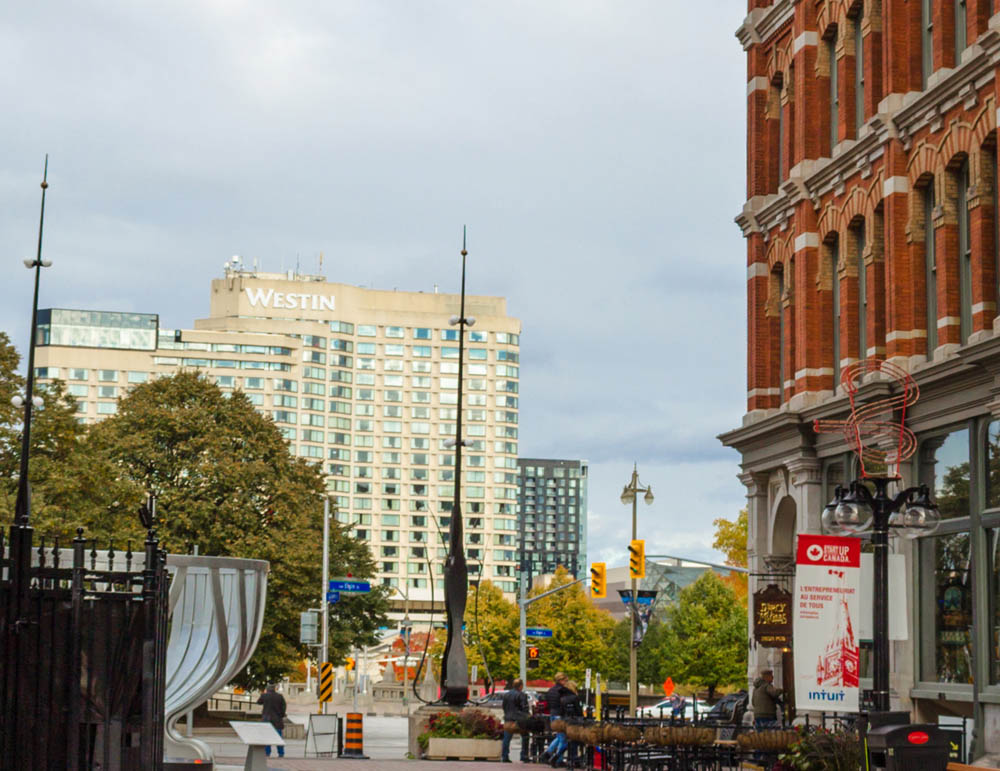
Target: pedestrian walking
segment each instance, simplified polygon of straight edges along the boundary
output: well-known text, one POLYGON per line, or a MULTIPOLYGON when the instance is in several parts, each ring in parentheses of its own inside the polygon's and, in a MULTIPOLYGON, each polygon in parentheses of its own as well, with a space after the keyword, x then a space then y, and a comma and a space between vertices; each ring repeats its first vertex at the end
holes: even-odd
MULTIPOLYGON (((583 710, 579 699, 577 686, 574 681, 568 681, 565 685, 566 689, 561 698, 561 711, 564 721, 575 721, 583 716, 583 710)), ((567 742, 565 749, 568 749, 566 766, 570 768, 576 768, 579 745, 576 741, 567 742)), ((558 766, 561 760, 561 752, 552 759, 552 766, 558 766)))
POLYGON ((512 689, 506 691, 502 700, 503 714, 505 723, 502 742, 501 762, 506 763, 512 762, 509 756, 510 745, 513 734, 508 728, 507 723, 517 723, 522 731, 520 762, 529 763, 529 753, 530 733, 527 729, 527 722, 531 715, 527 695, 523 691, 523 681, 518 677, 512 684, 512 689))
POLYGON ((778 717, 782 691, 773 685, 773 671, 769 669, 763 669, 755 681, 751 699, 756 731, 765 730, 779 727, 778 717))
MULTIPOLYGON (((551 722, 562 718, 561 708, 563 695, 567 690, 566 685, 568 678, 564 673, 558 672, 555 677, 555 681, 552 687, 546 692, 546 701, 549 706, 551 722)), ((540 757, 542 762, 550 762, 553 757, 560 755, 567 745, 567 738, 565 733, 560 732, 556 734, 546 749, 540 757)))
MULTIPOLYGON (((284 719, 286 715, 286 702, 283 696, 276 692, 275 685, 268 685, 264 693, 258 698, 257 703, 262 705, 262 713, 261 718, 262 722, 269 722, 283 739, 284 719)), ((277 745, 278 757, 284 757, 284 746, 277 745)), ((271 746, 267 745, 264 751, 269 758, 271 752, 271 746)))

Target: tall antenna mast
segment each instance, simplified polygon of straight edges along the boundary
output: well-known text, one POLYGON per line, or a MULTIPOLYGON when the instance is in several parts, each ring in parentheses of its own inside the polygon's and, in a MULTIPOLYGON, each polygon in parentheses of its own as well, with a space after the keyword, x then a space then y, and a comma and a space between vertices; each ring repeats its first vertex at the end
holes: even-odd
POLYGON ((46 153, 44 165, 38 240, 35 260, 24 259, 25 267, 35 270, 31 326, 26 387, 24 399, 24 413, 18 487, 15 509, 15 521, 19 524, 27 526, 30 522, 31 509, 29 475, 29 458, 32 409, 34 405, 33 383, 34 379, 34 365, 37 330, 37 311, 41 267, 50 267, 51 261, 42 261, 42 250, 46 191, 48 186, 47 179, 48 156, 46 153))

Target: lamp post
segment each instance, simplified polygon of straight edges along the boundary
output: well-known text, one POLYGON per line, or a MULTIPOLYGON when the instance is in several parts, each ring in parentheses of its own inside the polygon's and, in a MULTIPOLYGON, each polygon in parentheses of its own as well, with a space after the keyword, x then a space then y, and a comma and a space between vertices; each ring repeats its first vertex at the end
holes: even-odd
MULTIPOLYGON (((645 493, 643 500, 648 505, 653 504, 654 498, 650 485, 643 488, 640 484, 636 466, 634 466, 630 482, 626 484, 620 498, 621 502, 626 505, 631 504, 632 508, 632 540, 637 539, 637 493, 645 493)), ((635 612, 630 613, 631 621, 630 648, 629 664, 630 668, 629 681, 629 714, 634 716, 637 708, 637 647, 634 643, 636 622, 635 612)), ((634 577, 631 581, 631 602, 636 603, 637 581, 634 577)))
POLYGON ((464 340, 465 327, 474 325, 476 319, 465 316, 466 243, 463 229, 461 292, 460 315, 451 317, 449 324, 458 327, 459 353, 456 435, 454 440, 447 440, 446 446, 455 448, 454 494, 449 531, 449 548, 444 569, 445 601, 447 625, 447 637, 441 664, 443 700, 450 705, 459 706, 467 704, 469 687, 468 663, 462 636, 462 627, 468 592, 468 570, 463 542, 464 534, 461 506, 461 471, 462 447, 468 443, 462 437, 464 340))
POLYGON ((892 497, 888 494, 888 484, 898 478, 868 477, 853 481, 846 489, 840 486, 836 487, 834 499, 825 507, 822 517, 823 528, 828 534, 861 536, 870 529, 873 549, 873 704, 875 712, 889 711, 888 554, 888 540, 891 530, 909 539, 933 533, 941 522, 937 506, 931 501, 929 488, 925 485, 906 488, 892 497), (874 486, 873 494, 866 482, 874 486))
POLYGON ((42 239, 44 220, 45 197, 47 188, 47 164, 48 156, 46 155, 43 175, 40 219, 36 258, 32 260, 24 259, 24 266, 35 271, 26 389, 24 397, 16 395, 11 400, 15 407, 24 407, 24 413, 18 487, 15 509, 15 522, 22 525, 29 525, 31 510, 29 475, 29 460, 32 407, 42 405, 42 399, 33 395, 34 364, 37 330, 37 318, 40 272, 42 267, 51 267, 51 261, 42 260, 42 239))
POLYGON ((410 650, 410 636, 412 628, 412 623, 409 617, 409 602, 408 591, 404 592, 395 586, 390 587, 404 599, 404 617, 401 623, 401 629, 404 639, 405 644, 404 655, 404 667, 403 690, 402 700, 404 711, 408 712, 408 698, 407 694, 408 678, 408 658, 410 650))

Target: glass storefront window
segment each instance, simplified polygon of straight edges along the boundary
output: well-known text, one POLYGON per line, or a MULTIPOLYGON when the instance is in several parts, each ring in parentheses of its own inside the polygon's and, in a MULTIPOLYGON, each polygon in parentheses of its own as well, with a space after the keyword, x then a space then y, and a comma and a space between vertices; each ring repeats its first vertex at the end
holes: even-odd
POLYGON ((967 684, 972 683, 972 600, 970 560, 970 535, 966 531, 946 535, 929 537, 921 540, 921 555, 923 564, 921 609, 928 614, 924 624, 922 667, 923 679, 940 682, 967 684))
POLYGON ((989 530, 990 566, 989 588, 990 606, 990 636, 991 658, 991 683, 1000 683, 1000 529, 989 530))
POLYGON ((986 501, 985 508, 1000 508, 1000 421, 994 421, 989 424, 987 433, 985 459, 987 465, 986 482, 986 501))
POLYGON ((948 434, 927 438, 920 443, 920 454, 921 480, 932 488, 932 497, 938 505, 943 520, 970 516, 970 503, 969 498, 970 478, 969 437, 968 429, 962 429, 948 434))

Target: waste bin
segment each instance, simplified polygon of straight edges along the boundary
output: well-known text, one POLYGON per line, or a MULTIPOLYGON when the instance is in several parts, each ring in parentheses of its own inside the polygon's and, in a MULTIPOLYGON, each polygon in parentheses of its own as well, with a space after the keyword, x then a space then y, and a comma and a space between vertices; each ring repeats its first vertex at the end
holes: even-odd
POLYGON ((873 727, 868 730, 866 741, 869 764, 868 768, 872 771, 912 771, 916 769, 923 771, 945 771, 949 760, 949 746, 948 735, 937 726, 929 724, 892 724, 873 727))

